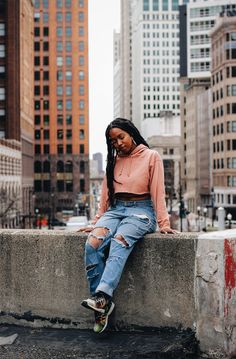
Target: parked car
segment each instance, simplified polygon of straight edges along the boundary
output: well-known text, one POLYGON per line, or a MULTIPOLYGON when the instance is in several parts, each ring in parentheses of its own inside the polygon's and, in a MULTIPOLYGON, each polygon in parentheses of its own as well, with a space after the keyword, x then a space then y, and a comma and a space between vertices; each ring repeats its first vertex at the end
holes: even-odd
POLYGON ((58 218, 55 218, 51 220, 51 226, 66 226, 66 223, 62 221, 57 219, 58 218))
POLYGON ((70 218, 69 219, 66 224, 66 230, 76 230, 80 229, 80 228, 88 225, 88 220, 86 216, 74 216, 70 218))

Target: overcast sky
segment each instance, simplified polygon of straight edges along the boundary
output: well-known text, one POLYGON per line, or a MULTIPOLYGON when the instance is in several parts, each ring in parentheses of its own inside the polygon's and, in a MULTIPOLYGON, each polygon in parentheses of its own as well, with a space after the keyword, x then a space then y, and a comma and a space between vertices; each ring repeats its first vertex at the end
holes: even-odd
POLYGON ((104 157, 106 154, 106 148, 104 132, 108 123, 113 120, 113 30, 120 30, 120 0, 88 0, 89 8, 89 90, 90 94, 89 98, 90 136, 90 156, 92 159, 92 154, 96 152, 102 152, 104 157))

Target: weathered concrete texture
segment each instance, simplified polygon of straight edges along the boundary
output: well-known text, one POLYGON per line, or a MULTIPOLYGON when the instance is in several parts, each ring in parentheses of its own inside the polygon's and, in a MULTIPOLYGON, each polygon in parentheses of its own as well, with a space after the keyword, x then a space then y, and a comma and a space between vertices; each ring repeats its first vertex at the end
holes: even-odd
POLYGON ((236 358, 236 338, 235 334, 236 330, 236 236, 236 230, 228 230, 200 235, 198 239, 196 261, 196 295, 195 293, 197 323, 196 321, 197 337, 200 341, 201 349, 213 358, 236 358))
POLYGON ((148 332, 106 332, 100 335, 96 335, 90 331, 73 330, 39 329, 34 329, 15 327, 0 327, 0 336, 7 336, 17 332, 18 336, 13 345, 5 346, 0 346, 0 359, 7 359, 80 359, 102 359, 106 358, 117 359, 150 359, 155 358, 162 359, 196 359, 198 356, 198 345, 193 335, 189 332, 183 332, 175 330, 167 330, 148 332))
MULTIPOLYGON (((83 255, 84 249, 85 236, 78 233, 68 233, 60 231, 52 231, 2 230, 0 234, 0 282, 1 294, 0 298, 1 322, 28 324, 35 326, 76 327, 81 329, 90 328, 94 319, 92 313, 79 306, 82 299, 88 296, 87 284, 85 276, 83 255)), ((116 309, 113 324, 116 328, 125 329, 133 326, 158 327, 165 326, 174 327, 193 328, 194 319, 194 237, 177 235, 175 237, 153 234, 146 237, 131 255, 119 287, 115 295, 116 309)))

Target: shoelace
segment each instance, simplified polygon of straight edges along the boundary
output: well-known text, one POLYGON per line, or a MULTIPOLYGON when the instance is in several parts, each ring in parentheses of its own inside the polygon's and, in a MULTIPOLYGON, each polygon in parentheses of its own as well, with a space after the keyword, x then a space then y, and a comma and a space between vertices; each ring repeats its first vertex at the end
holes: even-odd
POLYGON ((106 304, 106 299, 104 297, 100 296, 98 297, 96 297, 95 301, 96 303, 96 307, 100 308, 104 308, 106 304))

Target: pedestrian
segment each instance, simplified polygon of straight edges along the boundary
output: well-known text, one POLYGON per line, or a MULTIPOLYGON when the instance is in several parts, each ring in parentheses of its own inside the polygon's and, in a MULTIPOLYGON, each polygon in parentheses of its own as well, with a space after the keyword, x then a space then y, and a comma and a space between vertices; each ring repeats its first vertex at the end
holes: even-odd
POLYGON ((117 118, 110 123, 105 132, 107 147, 107 158, 106 175, 103 179, 99 210, 92 222, 93 226, 85 227, 80 230, 84 232, 90 232, 85 247, 85 262, 91 297, 82 301, 82 306, 93 310, 95 314, 94 332, 100 333, 104 331, 107 326, 109 316, 112 312, 115 305, 112 299, 114 291, 117 287, 126 262, 135 245, 145 234, 155 232, 157 224, 161 233, 176 233, 170 227, 169 218, 166 207, 165 198, 163 163, 157 151, 149 149, 149 146, 133 123, 127 119, 117 118), (104 253, 109 245, 109 253, 107 259, 104 253))

